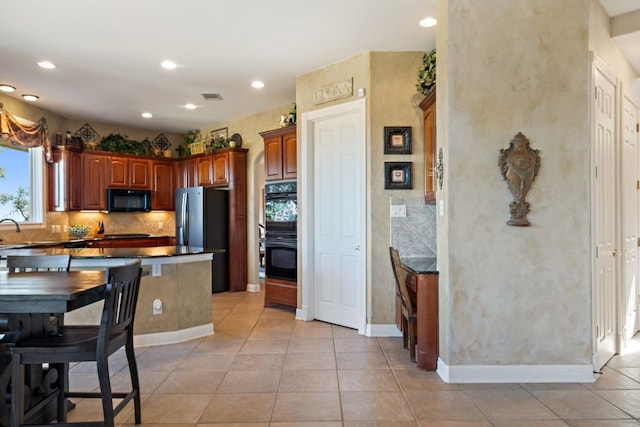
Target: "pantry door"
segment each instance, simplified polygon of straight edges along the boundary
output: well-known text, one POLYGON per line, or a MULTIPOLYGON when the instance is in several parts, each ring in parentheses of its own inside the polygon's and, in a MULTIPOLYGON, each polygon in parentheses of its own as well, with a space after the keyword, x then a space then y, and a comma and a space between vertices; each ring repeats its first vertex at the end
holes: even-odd
POLYGON ((595 272, 593 288, 593 302, 595 329, 594 368, 598 371, 617 351, 616 335, 617 331, 617 283, 618 278, 617 257, 619 250, 616 229, 616 215, 618 207, 618 201, 616 189, 616 135, 615 131, 616 115, 616 78, 601 61, 595 58, 595 89, 593 109, 594 113, 594 131, 593 208, 593 214, 595 249, 595 272))
POLYGON ((365 231, 365 128, 364 101, 356 101, 308 113, 303 120, 303 131, 307 135, 306 149, 312 151, 308 164, 312 171, 307 171, 307 178, 313 183, 303 187, 310 193, 302 207, 302 214, 307 220, 305 229, 311 236, 303 248, 308 250, 306 263, 303 258, 303 273, 304 295, 312 299, 307 301, 315 319, 356 329, 364 333, 365 321, 365 292, 366 288, 365 273, 366 252, 365 231))
POLYGON ((622 240, 623 244, 622 259, 622 291, 620 309, 622 347, 625 347, 638 329, 638 154, 637 107, 630 98, 622 94, 621 123, 622 154, 621 159, 622 170, 621 175, 621 186, 622 192, 621 205, 622 240))

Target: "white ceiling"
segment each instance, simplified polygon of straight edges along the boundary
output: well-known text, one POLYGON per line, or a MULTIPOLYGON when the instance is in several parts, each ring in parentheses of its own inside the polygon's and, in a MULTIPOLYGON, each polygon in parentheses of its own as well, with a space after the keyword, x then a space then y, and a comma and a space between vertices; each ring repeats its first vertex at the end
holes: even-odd
MULTIPOLYGON (((367 51, 426 51, 435 47, 435 28, 425 29, 417 25, 419 20, 435 13, 435 0, 186 0, 19 0, 3 5, 0 29, 0 81, 17 87, 16 96, 26 93, 40 95, 38 106, 72 119, 109 123, 180 133, 293 103, 295 99, 295 80, 297 76, 367 51), (158 65, 164 59, 172 59, 179 64, 175 71, 164 70, 158 65), (38 68, 35 62, 47 59, 58 65, 54 71, 38 68), (221 93, 223 101, 204 101, 202 93, 221 93), (253 79, 263 80, 267 86, 259 91, 249 85, 253 79), (182 107, 188 102, 200 107, 190 112, 182 107), (145 111, 153 113, 153 119, 143 119, 140 114, 145 111)), ((599 0, 610 15, 615 16, 640 8, 640 0, 599 0)), ((634 52, 636 44, 625 41, 618 41, 625 52, 634 52)), ((640 55, 638 51, 634 64, 640 74, 640 55)))
MULTIPOLYGON (((640 16, 633 25, 633 31, 612 38, 618 44, 625 55, 637 73, 640 74, 640 16)), ((627 13, 640 11, 640 0, 598 0, 609 16, 615 19, 627 13)))
POLYGON ((418 20, 435 13, 435 0, 141 0, 19 0, 3 5, 0 29, 0 82, 18 87, 15 96, 30 92, 40 96, 39 106, 70 118, 177 132, 204 127, 285 105, 291 106, 295 100, 295 80, 298 76, 367 51, 426 51, 435 47, 435 28, 420 28, 418 20), (41 70, 35 63, 45 58, 57 64, 56 70, 41 70), (180 64, 176 70, 170 71, 160 68, 160 61, 171 59, 180 64), (202 93, 220 93, 224 101, 204 101, 202 93), (249 86, 254 79, 263 80, 266 86, 258 91, 249 86), (189 102, 201 107, 189 112, 182 107, 189 102), (145 110, 154 114, 150 121, 140 117, 145 110))

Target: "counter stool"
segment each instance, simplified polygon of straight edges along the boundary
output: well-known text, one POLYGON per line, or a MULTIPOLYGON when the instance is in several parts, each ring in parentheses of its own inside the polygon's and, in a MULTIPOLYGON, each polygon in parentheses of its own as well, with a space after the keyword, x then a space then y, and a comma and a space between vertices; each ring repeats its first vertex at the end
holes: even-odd
POLYGON ((63 372, 58 373, 58 389, 29 411, 37 412, 53 398, 57 401, 57 424, 43 424, 49 426, 73 425, 114 427, 114 417, 133 399, 134 404, 135 424, 141 424, 141 409, 138 373, 133 344, 133 327, 141 276, 140 259, 129 264, 109 268, 106 273, 106 292, 100 325, 94 326, 63 326, 58 334, 33 337, 18 343, 11 350, 12 360, 11 427, 25 426, 24 401, 24 381, 25 365, 32 364, 52 363, 64 366, 63 372), (96 361, 100 387, 100 393, 67 392, 68 363, 85 361, 96 361), (100 398, 102 402, 104 421, 67 423, 66 397, 100 398), (132 386, 131 391, 124 393, 112 393, 108 362, 108 357, 124 346, 126 353, 132 386), (123 399, 114 409, 113 398, 123 399))

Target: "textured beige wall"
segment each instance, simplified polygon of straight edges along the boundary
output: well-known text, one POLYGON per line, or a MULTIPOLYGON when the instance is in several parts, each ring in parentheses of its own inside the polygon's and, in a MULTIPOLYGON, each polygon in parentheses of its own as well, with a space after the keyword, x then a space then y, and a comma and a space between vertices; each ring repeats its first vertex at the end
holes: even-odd
POLYGON ((367 153, 368 175, 367 184, 370 202, 367 215, 370 226, 368 235, 369 257, 368 265, 370 289, 368 322, 374 324, 393 324, 395 320, 395 284, 388 252, 391 225, 389 212, 391 196, 408 198, 424 196, 424 160, 422 111, 418 105, 424 97, 417 92, 416 87, 418 69, 422 62, 423 52, 371 52, 370 57, 370 87, 368 103, 369 116, 367 153), (384 155, 384 126, 410 126, 412 130, 412 155, 384 155), (412 162, 413 182, 413 190, 384 190, 384 162, 412 162))
POLYGON ((234 133, 239 133, 243 138, 242 148, 248 148, 247 191, 248 195, 247 212, 248 231, 247 235, 248 261, 248 283, 253 284, 259 283, 258 274, 259 257, 258 250, 258 225, 260 218, 262 199, 262 192, 264 188, 264 145, 263 140, 259 133, 279 127, 280 115, 289 112, 293 105, 294 99, 290 104, 231 121, 227 123, 219 123, 200 130, 206 135, 212 130, 227 127, 229 137, 234 133))
POLYGON ((420 66, 423 52, 368 52, 298 77, 297 85, 298 114, 352 101, 358 98, 358 88, 364 88, 367 106, 366 155, 366 215, 368 248, 366 264, 367 284, 367 322, 371 324, 393 324, 395 320, 395 290, 388 252, 390 241, 389 201, 391 196, 415 197, 424 194, 424 167, 422 141, 422 113, 417 104, 423 99, 416 91, 417 71, 420 66), (413 131, 413 155, 383 155, 383 130, 385 126, 411 126, 413 131), (384 165, 385 161, 413 161, 413 190, 384 190, 384 165), (312 102, 315 89, 350 78, 353 79, 353 96, 316 105, 312 102))
POLYGON ((440 5, 439 33, 446 30, 446 39, 438 41, 438 73, 447 77, 438 81, 438 142, 445 150, 445 188, 437 197, 444 202, 445 218, 438 221, 438 252, 442 295, 440 307, 446 328, 441 339, 441 357, 448 365, 483 364, 590 364, 591 344, 589 169, 590 160, 588 23, 589 0, 527 0, 501 1, 450 0, 446 6, 440 5), (530 227, 507 227, 511 197, 497 167, 498 154, 518 132, 523 132, 542 156, 540 172, 527 198, 531 205, 530 227))

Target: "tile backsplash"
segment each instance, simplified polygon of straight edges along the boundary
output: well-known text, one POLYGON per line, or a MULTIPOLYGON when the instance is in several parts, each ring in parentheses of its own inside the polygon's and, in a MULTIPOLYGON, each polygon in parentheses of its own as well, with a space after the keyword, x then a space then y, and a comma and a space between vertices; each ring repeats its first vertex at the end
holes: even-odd
POLYGON ((400 256, 404 258, 425 257, 436 257, 436 212, 435 205, 427 205, 422 197, 416 198, 390 197, 390 205, 395 206, 402 205, 406 206, 406 216, 402 217, 391 217, 391 245, 399 251, 400 256))

